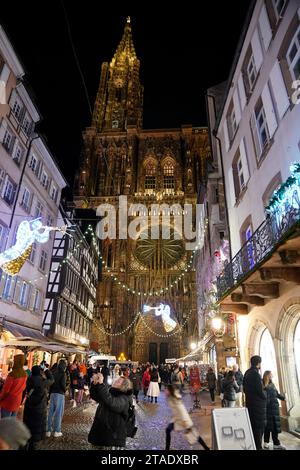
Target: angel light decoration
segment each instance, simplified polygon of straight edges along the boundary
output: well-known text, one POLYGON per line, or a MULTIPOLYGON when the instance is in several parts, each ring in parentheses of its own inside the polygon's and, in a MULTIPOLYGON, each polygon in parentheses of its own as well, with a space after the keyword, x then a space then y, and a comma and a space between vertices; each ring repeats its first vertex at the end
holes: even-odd
POLYGON ((18 273, 30 255, 33 243, 36 241, 40 243, 46 243, 49 239, 50 231, 60 231, 65 235, 67 232, 67 226, 57 227, 46 226, 42 224, 40 218, 29 221, 22 221, 19 226, 17 231, 15 244, 0 254, 0 268, 6 273, 13 276, 18 273))
POLYGON ((170 310, 170 306, 165 304, 160 304, 156 307, 152 307, 148 305, 144 305, 143 311, 146 313, 152 310, 154 311, 156 316, 162 316, 162 319, 165 330, 168 333, 174 330, 177 324, 170 316, 171 314, 170 310))

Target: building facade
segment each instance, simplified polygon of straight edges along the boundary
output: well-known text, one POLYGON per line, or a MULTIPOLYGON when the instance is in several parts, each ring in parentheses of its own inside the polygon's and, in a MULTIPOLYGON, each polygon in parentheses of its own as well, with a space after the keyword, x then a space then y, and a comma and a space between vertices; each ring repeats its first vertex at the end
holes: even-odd
POLYGON ((171 235, 169 240, 144 238, 146 231, 141 230, 136 239, 109 235, 102 243, 103 270, 97 293, 97 313, 103 324, 105 333, 98 338, 98 346, 118 356, 123 352, 126 358, 142 361, 163 362, 166 357, 178 357, 188 350, 190 341, 198 336, 196 309, 195 272, 187 267, 190 262, 190 252, 185 250, 185 240, 175 237, 174 215, 182 216, 184 203, 196 204, 199 183, 204 176, 209 148, 207 129, 183 126, 179 129, 159 129, 147 130, 142 128, 143 104, 143 89, 139 77, 140 64, 133 45, 130 19, 128 18, 122 39, 111 62, 102 64, 100 83, 94 109, 92 125, 83 132, 84 143, 83 162, 77 177, 75 202, 77 206, 96 209, 103 204, 111 204, 119 215, 119 196, 127 196, 127 204, 143 204, 142 213, 137 207, 129 216, 130 223, 138 213, 147 221, 151 214, 156 216, 156 225, 169 227, 171 235), (168 311, 171 319, 184 327, 180 334, 168 334, 161 319, 153 312, 162 303, 168 311), (154 214, 150 212, 152 204, 168 204, 166 208, 154 214), (162 222, 162 215, 170 215, 169 220, 162 222), (172 205, 176 207, 176 213, 169 209, 172 205))
MULTIPOLYGON (((62 189, 66 186, 66 182, 45 142, 35 131, 35 127, 40 118, 38 111, 23 83, 24 71, 3 29, 0 27, 0 80, 2 92, 0 108, 0 253, 16 244, 17 232, 21 222, 40 218, 45 225, 56 226, 60 199, 62 189)), ((50 234, 49 242, 43 244, 33 243, 30 253, 17 275, 10 275, 1 270, 0 279, 0 315, 2 336, 4 340, 22 336, 43 340, 43 336, 41 332, 43 307, 46 292, 48 272, 52 253, 53 234, 50 234)), ((2 349, 0 353, 0 363, 5 372, 13 356, 13 350, 2 349)))
MULTIPOLYGON (((231 259, 218 279, 218 295, 222 314, 237 314, 237 335, 240 365, 243 370, 248 369, 250 357, 254 354, 262 355, 262 370, 272 370, 275 383, 281 391, 286 393, 286 401, 282 405, 281 411, 287 427, 294 430, 300 425, 300 366, 299 362, 300 324, 299 282, 300 270, 299 257, 300 241, 298 232, 299 206, 297 199, 298 166, 291 164, 300 162, 299 129, 300 110, 297 99, 297 81, 300 77, 300 3, 294 0, 280 2, 260 0, 252 3, 242 34, 227 85, 222 106, 215 127, 215 137, 220 140, 225 183, 230 235, 231 259)), ((224 348, 220 347, 218 360, 220 365, 226 365, 224 348)))
POLYGON ((82 353, 89 349, 92 326, 98 276, 98 262, 99 254, 98 241, 93 235, 93 231, 88 225, 83 233, 77 223, 72 222, 72 211, 65 212, 61 207, 58 221, 60 225, 67 225, 70 229, 67 235, 56 231, 54 240, 46 298, 44 308, 43 328, 48 337, 55 342, 77 347, 82 349, 82 353))

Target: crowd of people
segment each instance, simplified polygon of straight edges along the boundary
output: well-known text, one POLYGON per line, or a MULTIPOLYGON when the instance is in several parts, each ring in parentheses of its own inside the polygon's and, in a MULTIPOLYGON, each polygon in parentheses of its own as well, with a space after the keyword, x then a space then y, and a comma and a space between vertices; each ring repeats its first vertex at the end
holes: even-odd
MULTIPOLYGON (((182 399, 182 393, 189 380, 189 369, 175 365, 158 365, 147 363, 140 366, 121 366, 116 363, 111 371, 107 364, 86 364, 75 360, 68 364, 66 360, 62 359, 51 367, 43 361, 40 365, 35 365, 29 370, 24 354, 17 354, 14 358, 13 368, 0 388, 0 407, 2 424, 15 419, 22 404, 24 428, 18 430, 24 441, 26 429, 28 433, 26 445, 22 444, 28 450, 36 450, 37 443, 47 437, 58 438, 62 436, 62 423, 67 395, 74 407, 84 404, 84 397, 99 404, 87 440, 98 449, 124 449, 127 437, 134 437, 137 430, 134 409, 141 399, 150 403, 158 404, 163 383, 167 402, 172 413, 172 417, 166 429, 166 450, 170 449, 172 431, 184 432, 186 438, 190 444, 200 443, 205 450, 210 450, 195 427, 182 399)), ((260 374, 261 360, 260 356, 252 356, 251 368, 243 375, 236 364, 232 369, 220 369, 217 376, 210 367, 205 378, 212 404, 215 405, 215 395, 219 394, 223 407, 247 406, 255 443, 257 449, 268 449, 271 435, 274 449, 284 449, 279 440, 278 436, 281 431, 278 399, 285 400, 284 396, 279 394, 272 380, 272 371, 265 371, 262 379, 260 374)))

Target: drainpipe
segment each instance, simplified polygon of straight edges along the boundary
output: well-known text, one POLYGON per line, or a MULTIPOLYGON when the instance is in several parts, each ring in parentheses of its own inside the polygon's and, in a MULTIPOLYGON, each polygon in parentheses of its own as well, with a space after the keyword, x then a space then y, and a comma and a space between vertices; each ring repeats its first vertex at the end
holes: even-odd
POLYGON ((24 164, 22 169, 18 187, 12 212, 10 221, 9 225, 9 229, 11 229, 12 224, 15 213, 17 203, 24 175, 29 156, 31 150, 32 144, 33 141, 39 137, 39 135, 37 134, 32 138, 31 138, 30 142, 25 158, 24 164))
MULTIPOLYGON (((212 145, 211 136, 212 134, 214 137, 218 142, 219 149, 220 155, 222 178, 224 190, 224 197, 225 207, 226 221, 228 229, 229 253, 230 255, 230 261, 232 258, 231 243, 231 239, 229 223, 228 208, 226 194, 226 189, 224 172, 223 157, 222 151, 221 142, 215 130, 211 131, 210 122, 208 118, 208 123, 210 139, 212 145)), ((212 98, 213 102, 214 110, 215 117, 216 116, 216 112, 215 97, 212 95, 206 94, 206 103, 207 115, 209 118, 208 103, 208 98, 212 98)))

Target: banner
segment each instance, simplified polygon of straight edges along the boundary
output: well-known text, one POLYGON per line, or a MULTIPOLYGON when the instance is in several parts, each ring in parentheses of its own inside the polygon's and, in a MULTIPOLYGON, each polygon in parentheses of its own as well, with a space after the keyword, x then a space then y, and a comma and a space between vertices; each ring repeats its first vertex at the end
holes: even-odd
POLYGON ((199 367, 197 366, 193 366, 195 367, 190 368, 190 383, 191 391, 195 393, 200 391, 201 387, 200 378, 200 374, 199 367))

